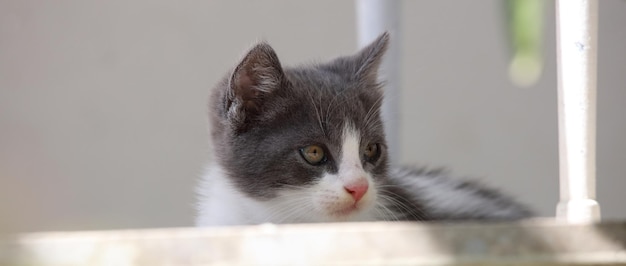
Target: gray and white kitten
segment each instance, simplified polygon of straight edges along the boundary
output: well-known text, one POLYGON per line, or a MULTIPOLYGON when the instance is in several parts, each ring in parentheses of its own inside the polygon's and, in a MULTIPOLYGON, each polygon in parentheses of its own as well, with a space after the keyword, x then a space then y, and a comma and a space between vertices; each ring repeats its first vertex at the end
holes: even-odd
POLYGON ((390 169, 386 141, 380 114, 380 108, 383 95, 382 86, 378 81, 377 72, 389 38, 386 33, 354 55, 338 58, 326 63, 296 67, 282 67, 273 49, 266 42, 255 45, 231 72, 214 89, 210 98, 210 124, 215 162, 210 166, 197 189, 199 196, 197 226, 272 223, 294 223, 389 220, 458 220, 462 219, 509 220, 529 217, 532 213, 509 197, 476 184, 446 177, 442 172, 406 168, 390 169))

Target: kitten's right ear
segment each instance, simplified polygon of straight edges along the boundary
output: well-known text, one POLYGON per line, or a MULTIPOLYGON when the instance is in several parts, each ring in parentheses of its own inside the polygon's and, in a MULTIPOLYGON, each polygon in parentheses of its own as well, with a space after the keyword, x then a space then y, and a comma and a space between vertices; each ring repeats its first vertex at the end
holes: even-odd
POLYGON ((369 44, 360 50, 355 56, 355 62, 357 66, 355 76, 357 79, 364 80, 372 82, 376 82, 378 77, 378 73, 383 56, 385 53, 389 44, 389 32, 384 32, 373 41, 369 44))
POLYGON ((234 70, 228 81, 228 87, 225 99, 225 107, 228 120, 232 123, 232 125, 239 128, 262 112, 264 100, 276 90, 280 88, 285 79, 283 71, 277 56, 271 46, 263 42, 256 45, 247 53, 234 70))
POLYGON ((378 83, 378 71, 384 55, 387 49, 389 41, 389 32, 384 32, 372 42, 353 55, 340 57, 323 66, 337 73, 344 75, 349 79, 372 84, 378 83))

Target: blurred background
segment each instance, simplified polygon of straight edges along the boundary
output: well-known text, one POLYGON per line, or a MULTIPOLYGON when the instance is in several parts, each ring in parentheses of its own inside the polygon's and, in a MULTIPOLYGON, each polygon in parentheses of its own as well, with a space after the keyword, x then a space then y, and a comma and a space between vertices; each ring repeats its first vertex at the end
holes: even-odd
MULTIPOLYGON (((209 90, 258 38, 269 41, 285 65, 323 60, 356 51, 356 17, 354 1, 325 0, 307 1, 280 0, 250 1, 237 0, 201 1, 123 0, 95 1, 63 0, 55 1, 1 0, 0 5, 0 233, 51 230, 80 230, 185 226, 193 225, 194 186, 209 158, 206 102, 209 90)), ((402 69, 400 85, 400 162, 405 164, 448 167, 454 175, 482 180, 519 197, 546 217, 554 215, 558 194, 558 165, 554 3, 546 0, 540 52, 543 56, 543 71, 534 84, 524 87, 516 86, 508 74, 513 54, 505 4, 499 0, 457 1, 402 1, 402 69)), ((598 195, 604 219, 626 218, 626 155, 626 30, 626 0, 607 0, 599 2, 598 108, 598 195)))

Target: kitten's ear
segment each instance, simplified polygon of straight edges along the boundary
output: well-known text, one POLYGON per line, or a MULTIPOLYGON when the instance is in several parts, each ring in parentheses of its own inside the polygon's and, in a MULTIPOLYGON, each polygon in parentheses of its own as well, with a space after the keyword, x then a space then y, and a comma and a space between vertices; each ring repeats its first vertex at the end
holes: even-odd
POLYGON ((284 80, 284 74, 277 56, 271 46, 263 42, 254 46, 244 57, 234 70, 229 79, 226 97, 226 107, 228 119, 237 125, 241 125, 251 118, 261 113, 264 100, 272 93, 279 88, 284 80))
POLYGON ((354 62, 356 65, 356 72, 354 73, 356 80, 362 80, 370 82, 377 82, 378 71, 383 57, 387 49, 389 41, 389 32, 384 32, 371 43, 365 47, 360 50, 354 57, 354 62))

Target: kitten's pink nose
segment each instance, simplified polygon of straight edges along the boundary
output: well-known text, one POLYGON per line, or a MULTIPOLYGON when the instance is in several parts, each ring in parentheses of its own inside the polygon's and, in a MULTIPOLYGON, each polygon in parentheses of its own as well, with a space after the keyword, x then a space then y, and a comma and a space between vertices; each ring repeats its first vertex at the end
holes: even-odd
POLYGON ((369 186, 367 181, 364 177, 355 182, 345 185, 344 186, 345 190, 350 194, 351 194, 355 201, 356 202, 358 202, 364 195, 367 191, 369 186))

